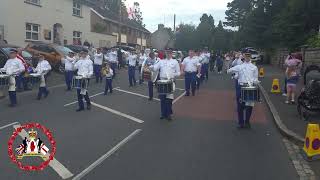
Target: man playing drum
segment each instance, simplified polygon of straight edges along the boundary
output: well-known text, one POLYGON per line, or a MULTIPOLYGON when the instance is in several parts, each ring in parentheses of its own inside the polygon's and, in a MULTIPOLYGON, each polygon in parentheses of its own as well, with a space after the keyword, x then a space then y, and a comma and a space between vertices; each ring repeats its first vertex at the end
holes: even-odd
MULTIPOLYGON (((75 63, 74 67, 77 71, 78 69, 77 75, 82 77, 84 81, 84 83, 89 83, 89 79, 93 74, 93 62, 89 59, 87 59, 87 54, 88 54, 87 50, 85 51, 80 52, 80 59, 75 63)), ((81 87, 77 89, 77 93, 78 99, 79 109, 76 110, 77 112, 82 111, 84 110, 84 106, 83 97, 84 97, 87 103, 87 109, 90 110, 91 108, 91 104, 87 89, 82 86, 81 87)))
MULTIPOLYGON (((170 50, 166 51, 167 55, 166 59, 160 61, 154 65, 150 67, 153 71, 159 71, 160 69, 160 79, 163 80, 168 80, 173 81, 176 77, 180 76, 180 67, 177 61, 173 59, 172 58, 172 52, 173 51, 170 50)), ((173 93, 172 91, 171 93, 165 94, 159 94, 159 98, 161 102, 161 115, 160 119, 163 119, 172 120, 171 114, 172 115, 173 114, 172 107, 172 102, 174 98, 173 93)), ((174 87, 174 82, 173 85, 174 87)))
POLYGON ((150 67, 151 66, 155 64, 157 60, 156 59, 154 52, 150 52, 149 57, 143 63, 142 67, 143 67, 141 71, 142 71, 141 73, 143 77, 142 78, 146 77, 147 76, 146 73, 150 73, 148 78, 143 79, 148 81, 148 85, 149 99, 150 101, 153 100, 153 83, 157 80, 155 79, 157 78, 152 76, 152 73, 155 77, 157 75, 157 73, 153 73, 151 72, 150 67))
POLYGON ((238 116, 238 128, 251 128, 250 121, 251 114, 253 109, 254 103, 243 102, 242 103, 240 91, 241 93, 241 87, 247 86, 247 85, 251 86, 258 83, 258 68, 254 65, 251 62, 251 56, 250 52, 246 51, 244 54, 245 60, 243 64, 231 68, 226 72, 229 74, 235 73, 238 74, 238 82, 239 86, 236 86, 237 90, 236 91, 237 106, 238 116), (244 120, 244 116, 245 114, 245 118, 244 120))
POLYGON ((39 61, 35 70, 36 72, 37 73, 41 75, 40 78, 40 82, 39 90, 37 98, 39 101, 44 93, 45 98, 46 97, 48 96, 49 92, 47 89, 46 82, 46 77, 47 73, 51 70, 51 67, 48 61, 44 59, 44 56, 42 55, 39 56, 39 61))

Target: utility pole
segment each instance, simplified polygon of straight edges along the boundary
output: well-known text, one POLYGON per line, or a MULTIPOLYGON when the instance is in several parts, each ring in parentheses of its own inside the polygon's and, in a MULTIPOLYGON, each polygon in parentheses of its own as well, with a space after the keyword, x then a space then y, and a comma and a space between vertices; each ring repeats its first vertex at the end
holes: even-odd
POLYGON ((176 14, 174 14, 174 25, 173 29, 174 28, 173 30, 175 33, 176 29, 176 14))
POLYGON ((117 0, 119 4, 118 3, 119 7, 118 5, 119 9, 119 16, 118 31, 118 42, 120 46, 121 44, 121 35, 122 23, 121 25, 122 21, 122 11, 121 4, 122 0, 117 0))

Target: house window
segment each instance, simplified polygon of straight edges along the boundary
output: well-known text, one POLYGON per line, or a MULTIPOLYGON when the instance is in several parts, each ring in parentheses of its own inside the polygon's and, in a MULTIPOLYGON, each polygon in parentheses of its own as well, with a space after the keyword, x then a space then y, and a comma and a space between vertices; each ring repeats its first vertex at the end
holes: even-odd
POLYGON ((40 5, 40 0, 25 0, 26 3, 28 3, 36 5, 40 5))
POLYGON ((80 18, 81 14, 81 4, 75 0, 73 0, 73 15, 75 16, 79 16, 80 18))
POLYGON ((36 24, 26 23, 26 40, 29 40, 38 41, 40 36, 40 25, 36 24))
POLYGON ((73 44, 76 45, 81 45, 82 44, 81 41, 81 37, 82 33, 78 31, 73 31, 73 44))

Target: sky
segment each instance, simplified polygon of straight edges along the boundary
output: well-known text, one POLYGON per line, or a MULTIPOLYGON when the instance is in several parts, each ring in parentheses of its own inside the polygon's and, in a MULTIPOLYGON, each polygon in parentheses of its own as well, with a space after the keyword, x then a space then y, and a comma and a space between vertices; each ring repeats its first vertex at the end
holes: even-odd
POLYGON ((233 0, 126 0, 127 7, 133 7, 133 3, 137 1, 140 5, 140 8, 142 12, 143 22, 148 30, 152 32, 156 31, 158 27, 158 24, 165 24, 166 27, 171 27, 173 30, 173 18, 176 13, 176 26, 181 23, 191 23, 195 25, 199 25, 201 15, 204 13, 210 14, 214 17, 216 25, 220 19, 224 21, 225 15, 225 11, 227 8, 227 3, 233 0))

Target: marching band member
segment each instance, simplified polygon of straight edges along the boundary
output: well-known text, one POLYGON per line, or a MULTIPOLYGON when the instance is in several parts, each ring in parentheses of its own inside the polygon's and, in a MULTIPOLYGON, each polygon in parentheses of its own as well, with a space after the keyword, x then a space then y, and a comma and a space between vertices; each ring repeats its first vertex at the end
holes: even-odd
POLYGON ((112 69, 114 74, 113 73, 113 78, 117 77, 116 76, 116 71, 115 71, 117 67, 118 61, 117 52, 115 48, 112 48, 111 52, 106 55, 109 56, 105 59, 108 59, 110 64, 111 68, 112 69))
POLYGON ((203 61, 202 62, 202 67, 203 65, 202 69, 203 73, 201 73, 202 75, 202 80, 206 79, 207 80, 208 80, 209 72, 209 66, 210 56, 211 58, 210 52, 209 52, 207 47, 206 47, 202 54, 203 61))
POLYGON ((40 79, 41 77, 40 83, 39 90, 38 94, 37 99, 40 100, 43 94, 46 98, 48 96, 49 92, 47 89, 46 82, 46 77, 47 73, 51 70, 51 67, 48 61, 44 59, 44 57, 43 55, 39 55, 39 61, 35 70, 38 74, 42 74, 41 75, 40 79))
POLYGON ((96 79, 96 83, 100 82, 101 84, 102 82, 102 76, 101 71, 103 60, 103 55, 100 48, 98 48, 96 53, 94 55, 94 71, 96 79))
POLYGON ((7 60, 3 68, 1 68, 2 73, 3 72, 6 72, 6 74, 10 75, 9 80, 9 89, 8 89, 10 101, 10 107, 13 107, 17 105, 16 90, 16 83, 15 76, 17 76, 21 74, 21 73, 25 71, 25 68, 21 61, 17 58, 17 51, 14 49, 12 49, 11 48, 9 56, 11 58, 7 60))
MULTIPOLYGON (((251 62, 251 55, 249 52, 245 52, 245 61, 243 64, 233 67, 228 70, 227 69, 227 73, 238 73, 238 82, 239 86, 235 87, 237 88, 237 92, 241 92, 241 88, 242 86, 251 85, 258 83, 258 68, 254 65, 251 62)), ((237 93, 237 100, 238 120, 238 128, 245 128, 243 127, 249 128, 251 127, 250 122, 250 118, 252 113, 253 107, 254 104, 250 103, 241 102, 241 97, 240 93, 237 93), (244 120, 244 116, 245 114, 245 118, 244 120)))
MULTIPOLYGON (((160 79, 163 80, 172 80, 177 77, 180 76, 180 67, 177 61, 173 59, 172 58, 172 51, 168 49, 167 54, 167 58, 163 60, 160 61, 154 65, 150 67, 153 71, 159 71, 160 69, 160 79)), ((173 114, 172 107, 172 102, 174 98, 173 94, 162 94, 158 96, 161 102, 161 115, 160 119, 163 119, 172 120, 171 114, 172 115, 173 114)))
POLYGON ((113 70, 110 68, 109 64, 105 64, 105 66, 103 70, 106 71, 102 73, 105 75, 106 79, 106 83, 105 88, 104 95, 107 95, 108 91, 111 93, 113 92, 112 81, 113 74, 113 70))
POLYGON ((136 86, 136 80, 135 75, 136 67, 137 59, 137 55, 131 52, 128 57, 128 70, 129 82, 129 86, 132 87, 133 85, 136 86))
POLYGON ((200 51, 196 50, 195 52, 195 56, 198 60, 201 65, 200 70, 199 72, 199 70, 197 71, 196 82, 196 87, 199 91, 200 87, 201 81, 201 74, 202 64, 203 58, 200 54, 200 51))
POLYGON ((184 72, 185 78, 185 90, 186 92, 185 96, 190 96, 190 87, 191 85, 192 95, 193 96, 195 96, 196 86, 197 76, 197 72, 200 72, 200 69, 201 65, 199 61, 199 59, 194 56, 194 50, 189 50, 189 56, 185 58, 181 64, 182 64, 182 72, 184 72))
MULTIPOLYGON (((147 66, 148 66, 149 70, 151 66, 155 64, 157 60, 155 56, 154 52, 150 52, 149 54, 149 58, 147 58, 143 64, 147 66)), ((152 79, 151 78, 148 82, 149 98, 149 100, 153 100, 153 83, 154 83, 152 79)))
POLYGON ((76 60, 75 56, 74 58, 74 54, 73 52, 69 52, 67 56, 65 57, 63 61, 65 65, 65 80, 67 87, 67 91, 71 91, 71 86, 72 80, 74 73, 74 64, 76 60))
MULTIPOLYGON (((75 63, 74 68, 79 71, 77 72, 78 76, 82 76, 84 78, 88 80, 84 83, 89 83, 89 78, 93 75, 93 62, 89 59, 87 59, 87 51, 83 51, 81 52, 80 53, 80 59, 75 63)), ((84 106, 83 97, 84 97, 87 103, 87 109, 90 110, 91 108, 91 104, 89 96, 87 90, 81 87, 81 89, 77 89, 77 93, 78 99, 79 109, 76 110, 77 112, 82 111, 84 110, 84 106)))
MULTIPOLYGON (((240 89, 242 87, 237 87, 239 86, 238 79, 239 76, 238 73, 234 73, 232 78, 235 80, 236 97, 240 97, 240 92, 241 94, 240 89)), ((232 64, 232 68, 233 67, 243 64, 242 57, 241 53, 236 53, 235 58, 236 59, 232 62, 231 66, 232 64)))
MULTIPOLYGON (((138 61, 138 66, 139 68, 138 69, 140 73, 142 69, 142 67, 143 62, 147 59, 147 57, 144 51, 145 50, 141 50, 141 55, 140 53, 138 61)), ((141 85, 143 81, 143 79, 141 78, 139 78, 139 84, 141 85)))

